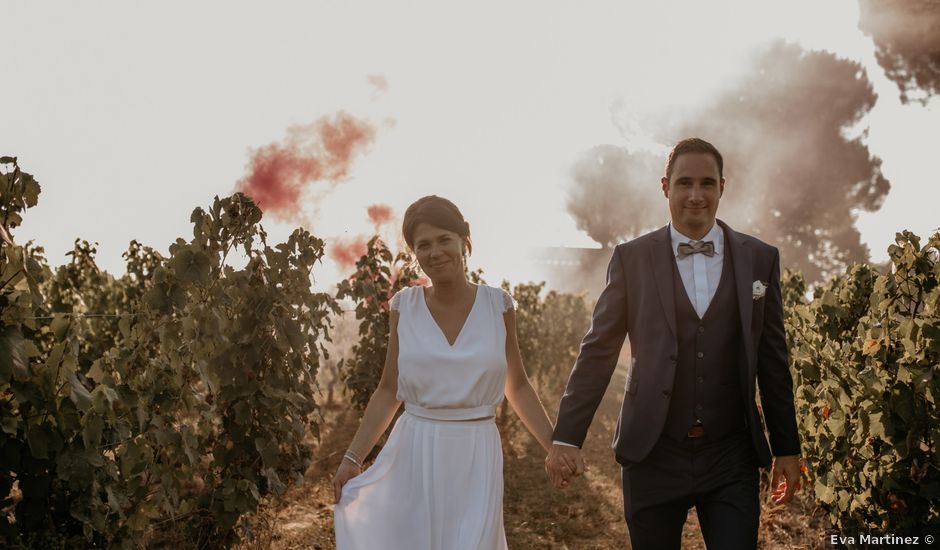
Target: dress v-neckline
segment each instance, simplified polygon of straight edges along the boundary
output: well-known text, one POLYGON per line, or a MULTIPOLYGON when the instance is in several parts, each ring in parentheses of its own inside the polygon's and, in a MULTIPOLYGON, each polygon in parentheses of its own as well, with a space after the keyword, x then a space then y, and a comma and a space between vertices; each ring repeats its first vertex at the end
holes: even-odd
POLYGON ((450 348, 454 347, 462 334, 464 329, 468 323, 476 307, 479 300, 480 288, 481 285, 477 285, 475 291, 474 300, 470 310, 464 320, 453 342, 450 342, 444 330, 443 329, 434 317, 427 303, 425 291, 427 290, 422 286, 420 291, 424 308, 428 316, 450 348))

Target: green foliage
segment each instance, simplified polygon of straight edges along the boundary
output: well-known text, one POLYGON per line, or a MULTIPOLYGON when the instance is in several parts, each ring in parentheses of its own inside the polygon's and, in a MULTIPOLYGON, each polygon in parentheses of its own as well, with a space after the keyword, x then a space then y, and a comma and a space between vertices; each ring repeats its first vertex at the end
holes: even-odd
POLYGON ((590 326, 591 313, 582 295, 550 291, 543 296, 544 282, 519 284, 510 289, 509 283, 504 281, 501 287, 511 294, 516 302, 517 335, 524 366, 537 387, 544 388, 551 383, 564 383, 578 353, 581 340, 590 326))
POLYGON ((256 509, 263 495, 283 492, 288 480, 300 481, 312 455, 303 438, 309 429, 315 432, 314 378, 328 337, 329 316, 339 311, 330 295, 310 291, 310 272, 323 255, 323 242, 299 228, 283 243, 270 247, 260 223, 262 213, 244 194, 216 200, 208 211, 198 208, 192 213, 193 238, 172 243, 168 258, 133 241, 126 255, 127 273, 118 280, 96 268, 92 244, 77 240, 69 263, 52 272, 45 264, 41 249, 15 245, 10 235, 25 208, 36 204, 39 186, 10 159, 14 172, 0 174, 0 214, 3 218, 0 271, 0 497, 8 513, 0 517, 0 542, 10 545, 137 547, 166 530, 204 547, 223 547, 238 539, 236 525, 256 509), (226 264, 226 257, 239 248, 248 261, 240 270, 226 264))
POLYGON ((938 261, 940 234, 935 234, 923 248, 918 237, 907 231, 897 234, 896 243, 889 248, 894 273, 883 276, 867 266, 855 266, 816 290, 812 302, 803 300, 807 288, 800 275, 785 273, 783 289, 786 311, 786 325, 795 377, 795 396, 805 456, 815 496, 829 515, 834 527, 842 531, 871 528, 902 529, 940 523, 940 410, 936 401, 940 396, 940 268, 938 261))
POLYGON ((410 255, 403 252, 394 256, 385 243, 377 236, 368 241, 366 253, 356 262, 356 271, 348 278, 339 283, 337 299, 352 299, 355 303, 355 315, 359 323, 359 341, 352 347, 352 357, 343 361, 340 367, 346 387, 350 392, 352 404, 360 410, 364 409, 378 385, 384 366, 387 353, 389 333, 389 300, 400 290, 416 284, 420 278, 410 255))

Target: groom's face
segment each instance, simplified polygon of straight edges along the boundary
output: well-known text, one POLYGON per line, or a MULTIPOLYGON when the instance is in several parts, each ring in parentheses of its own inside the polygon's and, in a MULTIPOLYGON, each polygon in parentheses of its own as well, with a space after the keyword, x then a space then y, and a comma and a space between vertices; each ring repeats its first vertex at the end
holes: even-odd
POLYGON ((662 178, 661 182, 663 191, 668 200, 672 221, 677 230, 692 238, 701 238, 714 224, 719 201, 724 189, 724 179, 720 177, 717 161, 711 153, 684 153, 676 158, 670 179, 662 178))

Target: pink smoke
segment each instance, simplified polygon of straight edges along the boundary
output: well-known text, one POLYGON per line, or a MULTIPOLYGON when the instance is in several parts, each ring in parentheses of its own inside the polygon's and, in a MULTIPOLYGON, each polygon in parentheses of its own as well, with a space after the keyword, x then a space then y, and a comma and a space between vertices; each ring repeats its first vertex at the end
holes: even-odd
POLYGON ((282 142, 269 144, 256 150, 249 161, 247 173, 236 185, 236 190, 251 196, 259 207, 277 218, 287 220, 296 218, 300 211, 300 203, 304 190, 316 182, 323 181, 335 185, 349 174, 354 157, 363 153, 374 140, 375 128, 366 122, 341 111, 332 118, 324 117, 311 124, 289 128, 286 137, 282 142))
POLYGON ((393 217, 393 210, 389 206, 381 204, 377 204, 375 205, 369 206, 367 210, 370 221, 374 224, 377 234, 380 227, 392 221, 393 217))
POLYGON ((346 270, 354 268, 356 263, 367 251, 368 238, 363 236, 357 236, 349 240, 345 240, 339 239, 335 240, 329 250, 329 256, 338 264, 341 269, 346 270))

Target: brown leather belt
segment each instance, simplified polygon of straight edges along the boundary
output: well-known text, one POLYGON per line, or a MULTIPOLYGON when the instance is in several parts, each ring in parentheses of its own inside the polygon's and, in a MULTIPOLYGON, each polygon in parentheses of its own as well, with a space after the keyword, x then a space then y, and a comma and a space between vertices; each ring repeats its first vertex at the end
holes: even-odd
POLYGON ((700 425, 694 425, 688 430, 687 435, 688 438, 697 438, 705 436, 705 431, 704 426, 700 425))

